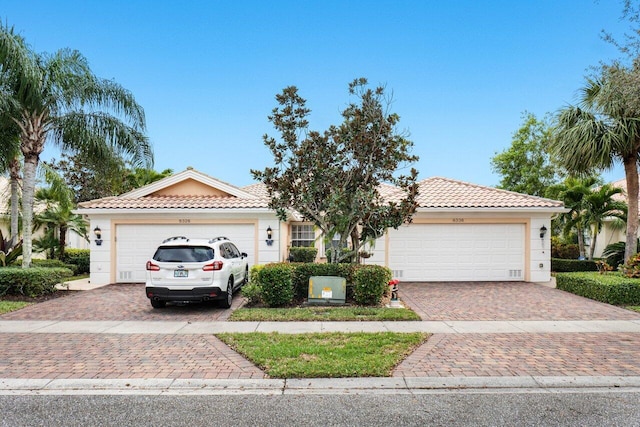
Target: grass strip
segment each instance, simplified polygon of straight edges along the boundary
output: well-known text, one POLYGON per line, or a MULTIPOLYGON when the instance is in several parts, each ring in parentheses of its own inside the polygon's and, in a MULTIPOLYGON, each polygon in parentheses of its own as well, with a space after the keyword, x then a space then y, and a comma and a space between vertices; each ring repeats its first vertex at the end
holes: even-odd
POLYGON ((242 308, 234 311, 228 320, 235 321, 417 321, 421 320, 417 314, 409 309, 395 308, 359 307, 302 307, 298 308, 242 308))
POLYGON ((31 303, 16 301, 0 301, 0 314, 4 314, 9 312, 18 310, 25 307, 31 303))
POLYGON ((626 308, 630 310, 631 310, 635 311, 640 312, 640 306, 626 306, 628 307, 624 307, 626 308))
POLYGON ((394 368, 407 356, 428 339, 429 334, 421 333, 404 333, 382 332, 380 333, 323 333, 301 334, 257 333, 226 333, 217 335, 221 340, 262 369, 272 378, 335 378, 358 377, 383 377, 390 376, 394 368))

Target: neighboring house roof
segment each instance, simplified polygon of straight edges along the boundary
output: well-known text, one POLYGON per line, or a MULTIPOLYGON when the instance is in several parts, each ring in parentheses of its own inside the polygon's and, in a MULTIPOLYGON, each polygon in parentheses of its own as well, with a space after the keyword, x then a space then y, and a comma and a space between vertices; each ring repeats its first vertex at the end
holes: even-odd
MULTIPOLYGON (((179 173, 119 196, 104 198, 80 203, 78 213, 99 210, 192 209, 268 209, 269 200, 266 186, 260 182, 241 188, 223 182, 191 169, 179 173)), ((419 210, 476 208, 499 209, 548 209, 559 211, 563 210, 563 202, 473 184, 446 178, 435 177, 420 181, 417 200, 419 210)), ((400 188, 384 183, 379 186, 380 194, 389 201, 399 200, 405 195, 400 188)))
POLYGON ((619 188, 623 190, 623 193, 613 195, 613 199, 617 201, 627 202, 627 190, 626 178, 621 179, 610 183, 610 185, 616 188, 619 188))

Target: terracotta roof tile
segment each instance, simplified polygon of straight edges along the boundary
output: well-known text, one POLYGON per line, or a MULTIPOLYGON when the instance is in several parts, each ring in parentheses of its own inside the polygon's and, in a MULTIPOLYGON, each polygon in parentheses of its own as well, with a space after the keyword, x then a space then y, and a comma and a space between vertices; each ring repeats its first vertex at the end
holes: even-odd
POLYGON ((198 196, 146 196, 148 197, 134 198, 110 197, 84 202, 79 204, 79 208, 84 209, 195 209, 226 209, 249 208, 264 208, 268 207, 268 199, 258 198, 245 199, 234 197, 198 196))
POLYGON ((503 190, 440 177, 432 177, 419 182, 419 194, 417 198, 420 208, 563 208, 563 202, 503 190))

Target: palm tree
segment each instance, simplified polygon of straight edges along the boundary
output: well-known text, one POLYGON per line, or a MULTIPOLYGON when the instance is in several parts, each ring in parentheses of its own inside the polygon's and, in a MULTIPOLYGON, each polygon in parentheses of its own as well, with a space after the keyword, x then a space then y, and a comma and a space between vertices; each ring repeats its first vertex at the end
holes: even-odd
POLYGON ((20 148, 24 158, 23 177, 23 268, 31 265, 32 245, 33 209, 36 174, 39 158, 47 142, 57 145, 64 150, 90 152, 95 156, 106 155, 114 151, 130 156, 134 162, 151 164, 153 157, 150 144, 144 134, 145 120, 143 109, 135 100, 133 95, 115 82, 97 78, 92 72, 85 58, 77 51, 62 49, 51 55, 34 53, 26 44, 23 38, 15 34, 13 28, 0 25, 0 71, 7 73, 11 90, 9 94, 0 94, 0 113, 8 115, 20 129, 20 148))
POLYGON ((567 177, 563 183, 557 184, 549 187, 545 194, 548 197, 563 201, 565 206, 569 211, 559 216, 557 220, 560 224, 565 239, 574 230, 576 231, 580 256, 586 258, 585 243, 584 241, 585 231, 588 226, 588 222, 584 214, 585 210, 586 199, 591 192, 594 185, 599 181, 594 177, 581 178, 567 177))
POLYGON ((585 197, 584 204, 585 209, 584 213, 586 222, 590 228, 591 234, 591 244, 590 248, 589 259, 593 259, 597 238, 601 230, 605 219, 616 218, 623 221, 626 220, 627 205, 624 201, 615 200, 613 196, 622 193, 622 189, 606 184, 594 190, 585 197))
POLYGON ((600 78, 588 78, 585 87, 581 89, 581 95, 579 106, 569 106, 561 110, 557 117, 556 132, 552 142, 552 152, 570 173, 587 174, 597 170, 610 169, 617 162, 621 162, 624 167, 627 187, 628 207, 628 217, 626 235, 625 261, 637 252, 639 179, 637 166, 639 161, 640 139, 640 105, 637 100, 636 91, 629 83, 640 74, 640 64, 635 63, 632 69, 625 68, 619 64, 603 67, 600 78))

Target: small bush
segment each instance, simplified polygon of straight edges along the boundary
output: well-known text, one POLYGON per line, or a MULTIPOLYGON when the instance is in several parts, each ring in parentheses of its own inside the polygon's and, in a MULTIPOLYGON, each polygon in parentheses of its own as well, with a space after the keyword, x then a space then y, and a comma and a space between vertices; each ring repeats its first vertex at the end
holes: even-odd
POLYGON ((72 264, 68 264, 60 260, 54 259, 32 259, 32 267, 49 268, 66 268, 72 271, 73 275, 76 275, 78 267, 72 264))
POLYGON ((392 278, 392 271, 386 267, 374 265, 365 265, 359 267, 355 272, 354 277, 353 296, 356 303, 363 305, 376 305, 380 303, 385 293, 388 289, 388 283, 392 278))
POLYGON ((10 294, 19 295, 25 295, 31 297, 35 297, 51 293, 55 291, 55 285, 62 282, 64 279, 73 275, 72 271, 66 268, 52 267, 48 268, 42 267, 34 267, 26 269, 18 267, 8 267, 4 268, 0 268, 0 295, 10 294))
POLYGON ((632 278, 640 278, 640 253, 636 253, 625 263, 619 268, 622 273, 627 277, 632 278))
POLYGON ((580 273, 562 273, 556 275, 556 282, 557 288, 578 295, 606 303, 616 305, 635 305, 640 304, 640 280, 636 279, 627 278, 619 274, 614 273, 605 275, 594 273, 578 272, 580 273))
POLYGON ((551 258, 551 270, 555 272, 570 272, 593 271, 598 271, 597 265, 595 261, 588 260, 566 259, 551 258))
POLYGON ((568 244, 560 242, 558 238, 554 235, 551 242, 551 254, 552 258, 569 259, 576 259, 580 257, 579 246, 576 244, 568 244))
POLYGON ((290 261, 295 262, 309 263, 313 263, 317 255, 318 250, 314 247, 291 247, 289 250, 290 257, 290 261))
POLYGON ((250 282, 241 288, 242 296, 246 298, 249 306, 258 304, 262 302, 262 291, 261 287, 258 283, 254 282, 250 282))
POLYGON ((277 307, 291 304, 294 297, 294 291, 292 277, 294 268, 291 264, 285 263, 280 263, 276 264, 268 264, 264 266, 257 272, 258 280, 258 284, 261 289, 262 299, 267 306, 272 307, 277 307))
POLYGON ((90 272, 90 250, 86 249, 66 249, 64 254, 63 261, 67 264, 75 265, 77 268, 76 274, 86 274, 90 272))

